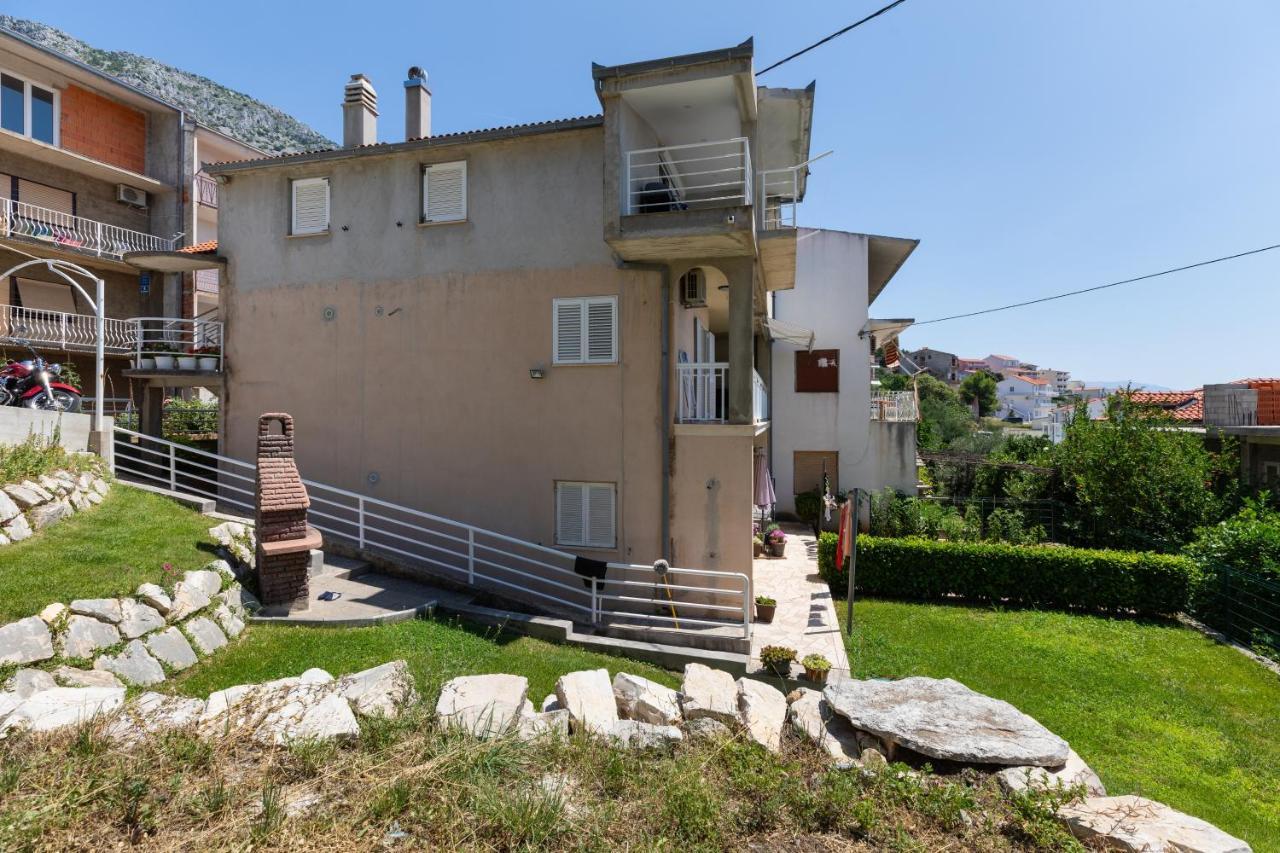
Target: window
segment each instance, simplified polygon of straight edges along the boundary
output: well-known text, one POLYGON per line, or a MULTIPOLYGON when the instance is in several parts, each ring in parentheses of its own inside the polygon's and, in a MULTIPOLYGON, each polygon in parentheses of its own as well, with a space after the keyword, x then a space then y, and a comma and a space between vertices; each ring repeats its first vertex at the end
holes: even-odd
POLYGON ((466 161, 454 162, 430 165, 423 168, 423 205, 422 222, 427 223, 451 222, 464 221, 467 216, 467 194, 466 161))
POLYGON ((679 291, 682 304, 686 307, 704 307, 706 303, 706 283, 705 274, 701 268, 693 268, 684 274, 679 280, 679 291))
POLYGON ((291 181, 292 210, 291 221, 291 234, 298 235, 325 233, 329 228, 330 196, 328 178, 310 178, 291 181))
POLYGON ((594 548, 616 548, 615 519, 615 485, 607 483, 556 482, 556 542, 560 545, 594 548))
POLYGON ((0 74, 0 128, 51 144, 56 144, 57 128, 57 96, 53 90, 41 87, 9 74, 0 74))
POLYGON ((795 352, 795 392, 802 393, 839 392, 839 372, 838 368, 839 350, 827 349, 808 352, 795 352))
POLYGON ((566 298, 553 300, 553 364, 609 364, 617 362, 617 297, 604 297, 566 298))

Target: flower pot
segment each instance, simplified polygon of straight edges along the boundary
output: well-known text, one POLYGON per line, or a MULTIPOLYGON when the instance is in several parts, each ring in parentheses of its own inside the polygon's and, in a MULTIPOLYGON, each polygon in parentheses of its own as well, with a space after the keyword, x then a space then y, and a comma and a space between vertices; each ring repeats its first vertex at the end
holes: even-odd
POLYGON ((812 670, 805 668, 805 678, 815 684, 820 685, 825 685, 829 674, 829 670, 812 670))
POLYGON ((175 366, 175 357, 171 355, 155 355, 155 368, 161 370, 172 370, 175 366))
POLYGON ((770 554, 774 557, 780 557, 784 556, 785 550, 785 542, 769 542, 768 546, 770 554))
POLYGON ((764 544, 761 542, 753 540, 753 558, 760 558, 764 550, 764 544))
POLYGON ((184 370, 193 370, 197 369, 197 358, 194 356, 177 356, 177 362, 178 368, 184 370))
POLYGON ((135 369, 146 370, 154 369, 156 365, 154 358, 148 357, 142 357, 135 359, 135 369))
POLYGON ((217 371, 219 359, 215 356, 202 356, 198 358, 198 365, 200 370, 205 371, 217 371))
POLYGON ((766 605, 756 604, 756 621, 763 623, 771 623, 774 617, 776 609, 776 605, 766 605))
POLYGON ((780 678, 789 678, 791 673, 791 662, 783 663, 771 663, 766 665, 766 668, 774 675, 780 678))

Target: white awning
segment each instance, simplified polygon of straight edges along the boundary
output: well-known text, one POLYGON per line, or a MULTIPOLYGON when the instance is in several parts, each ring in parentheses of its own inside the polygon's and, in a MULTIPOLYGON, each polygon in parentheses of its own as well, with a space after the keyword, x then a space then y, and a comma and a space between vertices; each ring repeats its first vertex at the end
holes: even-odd
POLYGON ((897 319, 869 319, 860 331, 864 335, 869 334, 873 335, 877 346, 882 346, 895 339, 905 330, 914 324, 914 318, 901 318, 897 319))
POLYGON ((814 341, 814 333, 810 330, 794 324, 774 318, 765 318, 763 325, 771 340, 789 343, 808 350, 812 350, 814 341))
POLYGON ((73 289, 69 285, 18 278, 18 287, 23 307, 28 309, 54 311, 72 314, 77 313, 73 289))

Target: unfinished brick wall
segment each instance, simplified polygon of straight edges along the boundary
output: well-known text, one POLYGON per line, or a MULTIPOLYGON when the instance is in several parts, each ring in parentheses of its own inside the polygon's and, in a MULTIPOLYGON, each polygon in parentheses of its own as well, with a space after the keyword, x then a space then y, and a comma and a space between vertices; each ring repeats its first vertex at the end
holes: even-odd
POLYGON ((269 413, 259 417, 255 516, 257 539, 256 560, 260 595, 265 606, 286 606, 290 610, 306 609, 309 605, 309 587, 308 580, 309 552, 321 544, 320 534, 305 523, 310 501, 294 462, 294 420, 289 414, 269 413), (271 427, 277 423, 281 432, 273 433, 271 427))
POLYGON ((61 147, 140 174, 145 174, 146 158, 146 115, 142 112, 77 86, 70 85, 60 94, 60 137, 61 147))

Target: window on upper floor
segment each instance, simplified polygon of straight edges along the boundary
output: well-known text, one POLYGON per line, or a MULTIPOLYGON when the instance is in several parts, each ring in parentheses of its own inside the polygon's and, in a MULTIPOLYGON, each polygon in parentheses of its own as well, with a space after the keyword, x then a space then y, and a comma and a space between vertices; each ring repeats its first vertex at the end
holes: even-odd
POLYGON ((553 363, 559 365, 588 364, 611 364, 617 362, 617 298, 612 296, 596 297, 559 298, 553 300, 553 363))
POLYGON ((323 177, 292 180, 291 185, 291 235, 304 235, 325 233, 329 231, 330 203, 329 178, 323 177))
POLYGON ((54 90, 34 84, 21 78, 5 73, 0 73, 0 128, 50 144, 57 144, 57 95, 54 90))
POLYGON ((422 223, 436 223, 465 221, 467 217, 467 165, 465 160, 424 166, 422 181, 422 223))
POLYGON ((556 482, 556 541, 557 545, 591 548, 616 548, 615 513, 616 486, 611 483, 561 482, 556 482))

